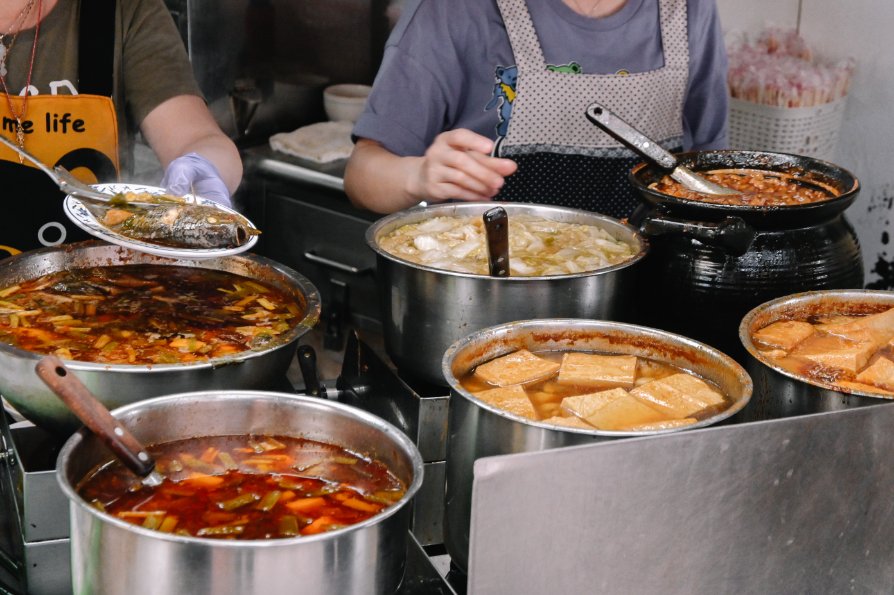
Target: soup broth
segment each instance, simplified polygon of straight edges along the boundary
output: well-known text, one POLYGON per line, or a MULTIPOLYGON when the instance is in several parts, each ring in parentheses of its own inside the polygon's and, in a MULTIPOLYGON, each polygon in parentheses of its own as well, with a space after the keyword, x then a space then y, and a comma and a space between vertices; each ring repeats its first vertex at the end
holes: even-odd
POLYGON ((686 370, 663 362, 642 357, 577 351, 541 351, 534 353, 520 350, 480 365, 459 379, 461 386, 480 399, 503 410, 534 420, 578 429, 625 431, 664 429, 687 426, 723 411, 733 403, 716 385, 686 370))
POLYGON ((136 265, 104 266, 55 272, 0 289, 0 341, 28 351, 56 355, 64 359, 115 364, 161 364, 200 361, 265 347, 294 327, 303 316, 302 309, 291 296, 269 285, 229 272, 193 267, 140 264, 136 265))
POLYGON ((244 540, 286 538, 315 534, 362 522, 399 501, 405 493, 405 486, 384 464, 328 443, 282 436, 246 436, 241 435, 193 438, 154 445, 148 449, 156 461, 156 470, 164 476, 163 484, 155 487, 146 486, 117 461, 105 465, 87 476, 76 488, 81 497, 103 512, 145 528, 185 536, 244 540))

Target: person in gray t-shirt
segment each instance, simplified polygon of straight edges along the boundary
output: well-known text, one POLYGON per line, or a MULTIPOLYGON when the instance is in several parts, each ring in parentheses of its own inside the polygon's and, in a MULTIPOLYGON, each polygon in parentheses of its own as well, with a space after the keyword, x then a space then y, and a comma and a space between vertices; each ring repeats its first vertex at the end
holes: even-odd
POLYGON ((513 200, 560 204, 626 217, 635 204, 625 174, 638 158, 584 118, 586 105, 598 101, 671 150, 723 148, 726 143, 726 56, 714 0, 417 0, 406 5, 386 47, 385 55, 365 110, 354 128, 356 145, 345 174, 345 189, 354 204, 379 212, 393 212, 424 201, 465 200, 513 200))

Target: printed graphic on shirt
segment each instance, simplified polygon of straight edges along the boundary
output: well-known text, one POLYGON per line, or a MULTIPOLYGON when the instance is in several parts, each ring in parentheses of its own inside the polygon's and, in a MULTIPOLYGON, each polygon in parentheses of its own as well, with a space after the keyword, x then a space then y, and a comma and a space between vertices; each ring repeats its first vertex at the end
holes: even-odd
POLYGON ((582 74, 582 68, 577 62, 571 62, 565 65, 547 65, 547 70, 554 72, 560 72, 572 74, 582 74))
MULTIPOLYGON (((16 115, 20 117, 26 150, 46 164, 64 166, 87 183, 116 178, 118 167, 117 126, 113 104, 108 97, 85 95, 38 95, 26 98, 10 97, 15 111, 11 112, 7 104, 0 103, 0 133, 14 141, 18 124, 16 115)), ((6 147, 0 147, 0 159, 12 162, 19 163, 18 155, 6 147)), ((37 167, 26 160, 23 165, 30 167, 37 167)))
MULTIPOLYGON (((516 96, 516 87, 518 75, 517 66, 506 67, 497 66, 495 70, 495 82, 492 97, 485 107, 485 111, 499 108, 499 119, 496 129, 497 137, 504 137, 507 132, 513 104, 516 96)), ((564 65, 546 65, 549 71, 573 74, 579 74, 583 72, 581 66, 574 61, 564 65)))
POLYGON ((485 107, 485 110, 490 110, 495 108, 499 108, 499 121, 496 128, 497 136, 501 137, 505 136, 508 129, 508 125, 511 113, 512 105, 516 95, 516 87, 518 72, 517 66, 505 67, 497 66, 495 72, 495 83, 492 97, 485 107))

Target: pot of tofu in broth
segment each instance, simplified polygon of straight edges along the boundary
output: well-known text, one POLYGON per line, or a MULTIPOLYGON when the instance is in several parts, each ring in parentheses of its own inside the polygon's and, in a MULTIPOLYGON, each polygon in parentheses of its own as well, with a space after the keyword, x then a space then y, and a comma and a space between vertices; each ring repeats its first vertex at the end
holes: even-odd
POLYGON ((205 389, 269 389, 282 381, 294 355, 298 339, 312 328, 320 317, 320 294, 308 280, 291 269, 258 255, 242 255, 194 261, 163 258, 96 241, 90 241, 27 252, 4 260, 0 281, 0 393, 23 417, 48 430, 67 436, 81 423, 33 371, 43 354, 57 354, 108 409, 158 395, 205 389))
POLYGON ((863 290, 832 290, 799 293, 769 301, 751 310, 743 319, 739 328, 740 339, 749 356, 746 366, 755 382, 755 396, 742 414, 743 419, 757 420, 828 411, 885 403, 894 401, 894 292, 863 290))
POLYGON ((383 333, 387 352, 402 374, 444 387, 447 383, 441 372, 441 357, 453 342, 478 329, 515 320, 552 317, 596 318, 608 320, 630 320, 637 267, 646 255, 649 246, 641 234, 627 224, 605 216, 581 210, 533 204, 489 203, 456 203, 414 208, 385 217, 367 229, 366 242, 377 253, 377 273, 381 296, 383 333), (509 277, 490 276, 482 214, 500 205, 508 214, 509 277))
POLYGON ((545 319, 514 322, 482 329, 456 342, 443 354, 442 371, 451 388, 448 426, 445 543, 452 562, 463 572, 467 570, 474 461, 481 457, 541 450, 619 438, 654 435, 700 428, 725 420, 740 411, 751 398, 752 383, 746 371, 730 357, 711 347, 685 337, 650 328, 617 322, 575 319, 545 319))
POLYGON ((70 507, 72 588, 75 593, 118 594, 184 593, 218 595, 277 594, 395 593, 405 572, 410 502, 422 483, 423 463, 417 448, 401 431, 370 413, 328 400, 285 393, 254 391, 203 391, 152 398, 114 410, 111 414, 146 446, 162 479, 160 485, 147 485, 113 458, 100 439, 84 428, 69 438, 57 459, 56 476, 70 507))

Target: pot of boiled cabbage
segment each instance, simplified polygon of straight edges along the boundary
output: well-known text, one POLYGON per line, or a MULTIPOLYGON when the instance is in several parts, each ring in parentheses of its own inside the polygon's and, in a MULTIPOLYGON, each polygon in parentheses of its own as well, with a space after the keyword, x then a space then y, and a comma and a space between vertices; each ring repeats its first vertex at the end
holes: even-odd
POLYGON ((385 350, 404 376, 446 387, 441 367, 442 355, 453 342, 479 329, 511 321, 549 317, 630 320, 636 273, 649 248, 646 239, 627 223, 602 215, 577 209, 533 204, 482 202, 417 207, 384 217, 368 228, 365 240, 376 253, 385 350), (496 207, 504 207, 508 216, 509 254, 509 276, 490 276, 482 214, 496 207))

